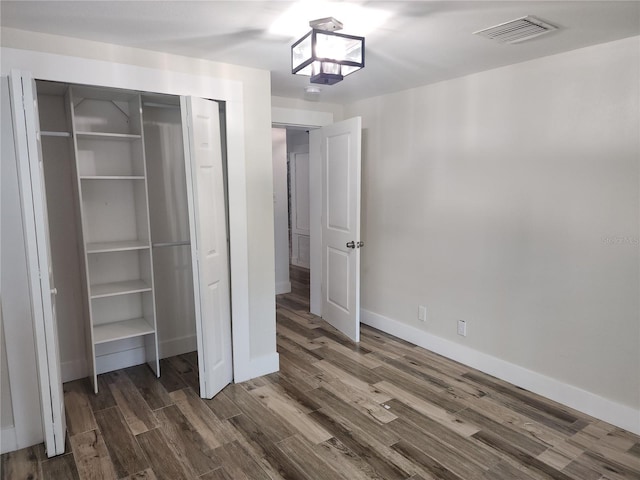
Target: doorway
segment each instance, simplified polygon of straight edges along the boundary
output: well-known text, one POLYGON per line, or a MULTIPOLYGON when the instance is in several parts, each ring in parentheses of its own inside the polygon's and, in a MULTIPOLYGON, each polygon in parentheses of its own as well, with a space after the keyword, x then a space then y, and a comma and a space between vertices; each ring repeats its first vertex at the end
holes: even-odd
MULTIPOLYGON (((309 217, 306 223, 309 227, 309 243, 310 289, 309 310, 343 332, 354 342, 359 342, 360 308, 360 249, 364 244, 360 237, 361 118, 356 117, 339 122, 325 124, 310 133, 304 170, 308 170, 308 192, 309 217)), ((284 203, 277 193, 282 191, 283 174, 276 171, 274 175, 274 203, 276 207, 276 224, 282 229, 282 213, 285 209, 284 203)), ((282 164, 283 154, 282 149, 286 142, 287 135, 274 129, 279 140, 274 141, 274 168, 282 164)), ((289 273, 283 258, 284 235, 276 228, 276 260, 280 259, 279 273, 289 273)), ((289 221, 289 238, 295 239, 296 218, 289 221)), ((291 173, 294 168, 288 168, 289 184, 296 182, 291 173)), ((294 246, 292 246, 289 257, 294 259, 294 246)), ((289 198, 291 204, 297 200, 289 198)), ((291 288, 287 278, 287 289, 291 288)))
POLYGON ((285 128, 274 128, 272 132, 273 146, 274 197, 275 262, 276 266, 276 294, 288 293, 297 288, 301 288, 300 281, 302 279, 307 298, 309 296, 310 252, 310 231, 309 152, 309 129, 300 127, 289 127, 285 128))

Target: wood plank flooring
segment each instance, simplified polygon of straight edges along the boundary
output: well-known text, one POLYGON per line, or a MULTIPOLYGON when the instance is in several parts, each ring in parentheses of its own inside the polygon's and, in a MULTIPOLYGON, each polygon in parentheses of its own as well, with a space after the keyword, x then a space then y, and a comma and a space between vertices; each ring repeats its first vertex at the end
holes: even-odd
POLYGON ((292 293, 277 297, 278 348, 282 371, 227 388, 213 400, 201 400, 197 394, 197 357, 193 353, 162 360, 162 378, 157 380, 145 365, 100 375, 100 393, 94 396, 86 379, 64 385, 69 431, 67 454, 47 460, 42 444, 2 456, 2 479, 134 479, 273 480, 277 479, 548 480, 640 480, 640 437, 363 325, 361 344, 353 344, 326 323, 308 313, 308 270, 292 268, 292 293))

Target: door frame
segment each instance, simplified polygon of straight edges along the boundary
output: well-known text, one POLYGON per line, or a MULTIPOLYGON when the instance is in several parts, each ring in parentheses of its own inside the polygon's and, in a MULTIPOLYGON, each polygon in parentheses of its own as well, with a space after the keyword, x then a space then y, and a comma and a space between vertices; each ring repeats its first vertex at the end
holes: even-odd
MULTIPOLYGON (((321 201, 322 189, 322 177, 320 151, 320 145, 313 144, 310 137, 309 142, 309 204, 310 226, 310 312, 320 317, 322 316, 322 296, 321 292, 322 280, 322 228, 321 221, 322 205, 321 201)), ((272 107, 272 126, 276 128, 285 128, 292 127, 313 129, 323 127, 334 123, 334 117, 333 113, 288 108, 272 107)))
MULTIPOLYGON (((31 73, 34 79, 167 94, 178 96, 184 95, 215 99, 226 103, 226 130, 228 198, 229 230, 231 248, 230 255, 232 320, 233 366, 235 383, 247 380, 255 376, 257 366, 251 357, 250 344, 249 280, 248 251, 247 187, 246 180, 243 82, 157 69, 90 59, 7 48, 3 48, 2 75, 7 77, 11 68, 31 73)), ((18 445, 19 449, 28 445, 18 445)))

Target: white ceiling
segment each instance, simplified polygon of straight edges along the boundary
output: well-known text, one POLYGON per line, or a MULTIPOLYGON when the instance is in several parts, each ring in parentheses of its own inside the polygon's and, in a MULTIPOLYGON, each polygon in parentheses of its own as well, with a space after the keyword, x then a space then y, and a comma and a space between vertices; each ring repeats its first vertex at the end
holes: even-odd
MULTIPOLYGON (((320 100, 341 103, 435 82, 595 44, 602 43, 640 34, 640 1, 421 1, 376 1, 345 2, 388 14, 386 23, 366 34, 366 67, 334 86, 323 86, 320 100), (472 32, 526 15, 534 15, 558 27, 556 32, 518 44, 504 45, 476 36, 472 32)), ((271 70, 272 94, 303 99, 308 78, 290 75, 290 46, 294 38, 268 32, 270 28, 294 2, 285 0, 271 1, 15 1, 1 0, 1 26, 93 40, 271 70)), ((349 27, 348 19, 336 15, 337 6, 316 10, 320 1, 314 0, 304 10, 310 18, 301 19, 303 32, 309 20, 334 15, 345 24, 344 33, 363 34, 349 27)), ((364 17, 361 12, 351 25, 364 17)))

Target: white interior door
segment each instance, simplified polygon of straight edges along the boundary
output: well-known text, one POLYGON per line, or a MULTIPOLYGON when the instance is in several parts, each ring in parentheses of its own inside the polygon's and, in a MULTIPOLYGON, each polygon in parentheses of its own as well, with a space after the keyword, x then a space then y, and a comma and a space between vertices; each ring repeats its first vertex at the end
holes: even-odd
POLYGON ((55 309, 55 296, 56 292, 51 261, 43 164, 39 136, 39 122, 37 106, 35 82, 29 73, 13 70, 10 76, 10 89, 15 140, 25 236, 33 316, 43 423, 47 456, 52 456, 64 453, 66 426, 55 309))
POLYGON ((322 252, 322 317, 354 341, 358 343, 360 336, 360 248, 363 244, 360 237, 361 134, 361 117, 357 117, 317 129, 310 133, 316 137, 310 144, 319 144, 322 175, 321 240, 322 252))
POLYGON ((181 97, 190 229, 192 250, 198 354, 201 398, 211 398, 233 380, 228 250, 220 128, 219 106, 217 102, 191 97, 181 97))

